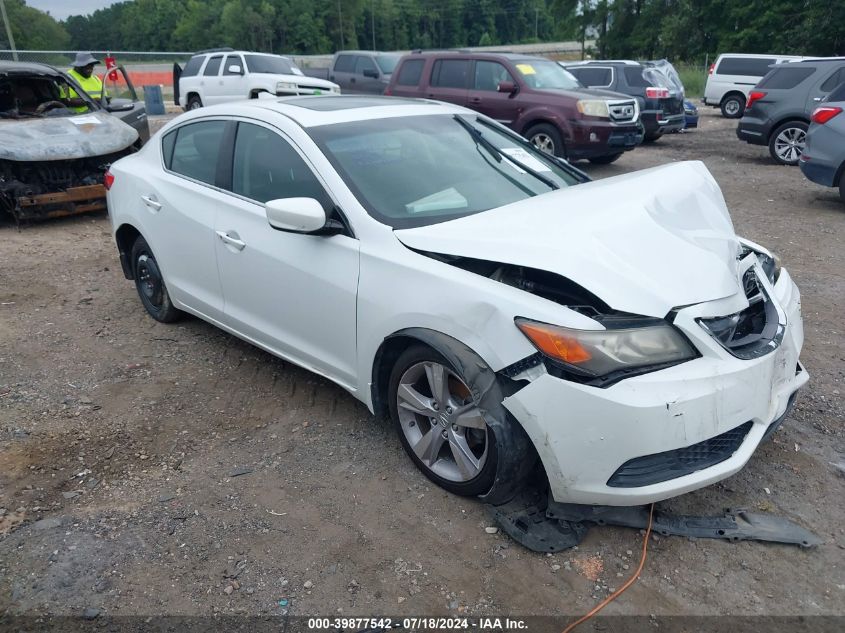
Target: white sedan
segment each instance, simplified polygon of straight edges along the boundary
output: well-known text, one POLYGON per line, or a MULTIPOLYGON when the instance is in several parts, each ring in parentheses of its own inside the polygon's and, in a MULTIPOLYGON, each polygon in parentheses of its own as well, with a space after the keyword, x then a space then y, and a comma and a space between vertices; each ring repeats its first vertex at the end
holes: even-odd
POLYGON ((109 211, 124 273, 135 282, 143 305, 153 318, 168 323, 189 312, 265 350, 335 381, 379 415, 390 414, 408 455, 426 476, 447 490, 497 503, 510 498, 538 467, 543 470, 555 501, 591 504, 634 505, 668 498, 712 483, 737 472, 786 415, 796 391, 809 380, 799 361, 803 332, 798 288, 769 251, 736 236, 717 183, 700 162, 677 163, 594 182, 565 162, 538 152, 523 139, 479 113, 448 104, 378 97, 299 97, 224 104, 185 114, 171 122, 137 153, 115 162, 106 178, 109 211))

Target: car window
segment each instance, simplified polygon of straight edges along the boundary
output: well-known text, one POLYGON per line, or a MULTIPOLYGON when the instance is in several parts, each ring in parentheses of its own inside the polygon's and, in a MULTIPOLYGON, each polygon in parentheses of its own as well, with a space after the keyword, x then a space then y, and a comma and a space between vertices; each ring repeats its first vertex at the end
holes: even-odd
POLYGON ((228 55, 226 59, 224 66, 223 75, 239 75, 243 73, 243 64, 239 55, 228 55), (229 69, 232 65, 237 66, 241 69, 241 72, 230 72, 229 69))
POLYGON ((355 73, 362 76, 365 70, 377 71, 375 63, 372 59, 366 56, 357 56, 355 68, 355 73))
POLYGON ((515 83, 514 79, 503 65, 497 62, 489 61, 476 61, 475 65, 473 85, 473 89, 477 90, 492 91, 497 91, 499 83, 506 82, 515 83))
POLYGON ((512 156, 562 189, 575 183, 576 178, 555 161, 512 133, 491 124, 487 125, 474 116, 461 117, 477 131, 468 130, 450 114, 366 120, 309 127, 308 132, 362 204, 375 219, 396 228, 427 225, 469 215, 549 192, 551 188, 506 157, 512 156), (499 152, 492 154, 476 139, 477 132, 499 152))
POLYGON ((829 92, 845 81, 845 65, 831 74, 824 82, 819 89, 824 92, 829 92))
POLYGON ((845 80, 843 83, 830 92, 826 99, 827 102, 834 102, 845 101, 845 80))
POLYGON ((233 160, 232 192, 262 203, 276 199, 298 197, 305 197, 317 199, 327 212, 331 211, 330 199, 313 173, 293 147, 277 133, 265 127, 247 123, 239 123, 236 138, 233 160))
POLYGON ((177 129, 170 162, 170 170, 178 174, 186 176, 205 183, 214 185, 218 157, 226 125, 226 121, 204 121, 183 125, 177 129))
POLYGON ((222 56, 216 56, 210 58, 207 64, 203 73, 204 76, 217 76, 222 60, 222 56))
POLYGON ((353 72, 355 65, 355 56, 351 55, 339 55, 336 61, 334 66, 334 70, 338 72, 353 72))
POLYGON ((656 86, 667 87, 667 79, 656 70, 652 69, 648 69, 638 66, 626 66, 624 69, 625 78, 628 86, 638 88, 656 86))
POLYGON ((387 74, 391 74, 394 70, 401 56, 394 54, 384 54, 377 56, 376 60, 378 65, 383 73, 387 74))
POLYGON ((583 87, 575 76, 556 62, 544 60, 528 59, 514 61, 514 67, 526 84, 535 89, 562 89, 571 90, 583 87))
POLYGON ((585 86, 593 86, 598 87, 609 86, 612 82, 612 69, 605 67, 580 67, 567 69, 585 86))
POLYGON ((182 77, 186 77, 193 76, 197 75, 205 59, 203 56, 193 56, 188 62, 185 67, 182 71, 182 77))
POLYGON ((725 57, 718 64, 715 74, 761 77, 767 74, 770 66, 775 64, 777 60, 762 58, 747 58, 725 57))
POLYGON ((303 75, 303 73, 293 62, 286 58, 280 56, 268 55, 245 55, 247 67, 250 73, 265 74, 303 75))
POLYGON ((466 88, 468 84, 468 79, 470 60, 436 60, 433 67, 430 85, 438 87, 451 88, 466 88))
POLYGON ((815 72, 816 67, 800 66, 780 66, 770 71, 758 84, 757 88, 778 89, 790 89, 795 87, 815 72))
POLYGON ((163 161, 167 169, 171 169, 172 160, 174 147, 178 131, 178 129, 170 132, 163 136, 162 141, 162 155, 163 161))
POLYGON ((398 85, 409 86, 418 86, 425 63, 423 59, 413 59, 405 61, 402 65, 396 82, 398 85))

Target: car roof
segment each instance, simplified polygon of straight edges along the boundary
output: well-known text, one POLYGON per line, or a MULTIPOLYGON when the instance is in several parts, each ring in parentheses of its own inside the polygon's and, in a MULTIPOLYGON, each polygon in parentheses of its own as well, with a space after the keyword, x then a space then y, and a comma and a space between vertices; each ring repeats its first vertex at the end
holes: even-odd
POLYGON ((562 62, 561 63, 567 66, 590 65, 616 65, 639 66, 643 65, 642 63, 632 60, 582 60, 584 61, 562 62))
POLYGON ((723 53, 718 56, 719 58, 726 57, 749 58, 778 59, 801 59, 801 56, 794 55, 768 54, 754 54, 732 53, 723 53))
POLYGON ((477 58, 500 59, 506 59, 512 61, 526 60, 541 61, 553 61, 540 56, 506 52, 484 51, 454 50, 418 50, 410 53, 409 57, 427 57, 439 55, 448 56, 456 56, 477 58))
POLYGON ((46 64, 34 62, 26 62, 0 61, 0 74, 17 73, 22 73, 45 74, 56 76, 61 74, 61 71, 54 67, 46 64))
POLYGON ((341 50, 335 52, 334 55, 349 54, 353 54, 375 56, 387 54, 396 55, 402 55, 402 53, 381 51, 365 50, 341 50))
POLYGON ((845 57, 806 57, 798 59, 788 61, 789 64, 812 63, 812 64, 825 63, 841 63, 845 62, 845 57))
POLYGON ((177 121, 186 123, 190 120, 207 116, 245 116, 265 120, 267 111, 275 112, 289 118, 304 128, 340 123, 407 116, 437 115, 462 113, 478 114, 459 106, 431 100, 381 96, 331 95, 254 99, 205 107, 180 116, 177 121))

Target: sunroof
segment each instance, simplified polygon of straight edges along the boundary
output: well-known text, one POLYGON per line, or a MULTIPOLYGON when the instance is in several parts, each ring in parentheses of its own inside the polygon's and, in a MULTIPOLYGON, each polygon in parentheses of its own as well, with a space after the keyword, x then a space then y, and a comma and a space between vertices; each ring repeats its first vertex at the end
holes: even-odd
POLYGON ((279 103, 288 104, 316 111, 330 111, 394 105, 419 105, 420 102, 416 100, 394 97, 370 96, 300 96, 280 99, 279 103))

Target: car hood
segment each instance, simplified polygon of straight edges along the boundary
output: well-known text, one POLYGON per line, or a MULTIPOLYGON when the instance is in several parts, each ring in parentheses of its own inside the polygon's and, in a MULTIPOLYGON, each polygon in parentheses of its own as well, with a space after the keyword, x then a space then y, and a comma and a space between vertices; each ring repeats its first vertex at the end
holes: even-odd
POLYGON ((589 95, 615 100, 626 100, 630 101, 635 99, 633 96, 626 94, 603 89, 593 88, 585 88, 581 90, 581 92, 589 95))
POLYGON ((739 291, 737 256, 740 248, 720 189, 702 162, 681 162, 575 186, 469 216, 428 226, 394 231, 398 239, 410 249, 517 265, 557 273, 585 287, 614 309, 646 316, 665 317, 673 308, 727 297, 739 291))
POLYGON ((95 112, 75 116, 4 120, 0 121, 0 159, 25 162, 75 159, 109 154, 125 149, 137 140, 138 134, 136 130, 114 117, 104 112, 95 112))
POLYGON ((293 83, 300 85, 305 85, 313 87, 329 89, 338 85, 336 83, 323 79, 303 74, 303 75, 292 74, 290 75, 272 75, 279 81, 283 81, 293 83))

